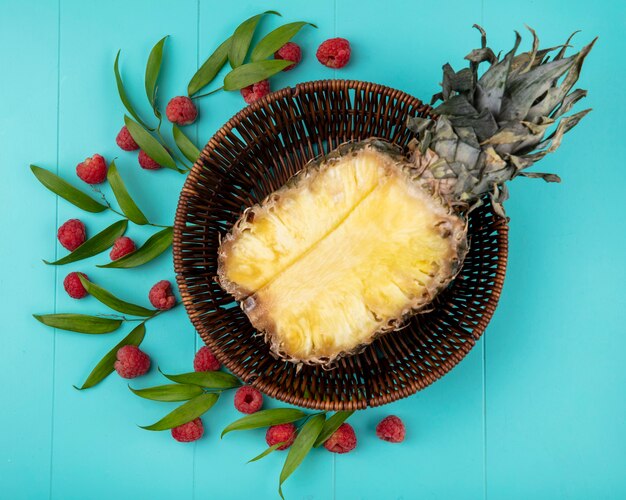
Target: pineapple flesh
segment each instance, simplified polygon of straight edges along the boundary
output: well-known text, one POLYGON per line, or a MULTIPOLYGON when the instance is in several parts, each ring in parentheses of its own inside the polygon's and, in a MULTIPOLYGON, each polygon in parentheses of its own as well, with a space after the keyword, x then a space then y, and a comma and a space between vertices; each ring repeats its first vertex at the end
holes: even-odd
POLYGON ((349 146, 335 158, 311 165, 284 187, 247 212, 221 245, 219 275, 222 285, 238 299, 255 328, 265 333, 275 352, 287 358, 301 362, 330 362, 369 343, 380 333, 397 327, 403 318, 429 304, 439 289, 447 284, 457 271, 465 250, 465 224, 422 188, 406 162, 384 150, 386 144, 364 143, 349 146))
POLYGON ((381 334, 400 327, 408 316, 428 309, 432 301, 458 274, 467 251, 467 214, 488 197, 496 214, 504 217, 503 203, 509 194, 505 183, 521 175, 558 183, 557 175, 525 171, 559 146, 565 133, 573 129, 590 110, 565 116, 587 91, 573 88, 595 40, 575 54, 565 57, 571 38, 563 45, 541 50, 535 31, 531 51, 516 54, 521 39, 517 33, 513 49, 500 58, 487 46, 485 30, 477 26, 481 34, 481 47, 466 55, 470 67, 455 72, 449 64, 444 65, 442 91, 433 98, 444 101, 434 110, 439 119, 410 118, 407 125, 416 135, 409 146, 408 158, 378 138, 342 146, 323 159, 314 160, 289 182, 258 205, 248 208, 220 244, 217 276, 222 287, 236 298, 256 329, 263 333, 275 354, 292 362, 329 365, 340 357, 354 353, 381 334), (488 61, 489 69, 479 75, 479 65, 488 61))

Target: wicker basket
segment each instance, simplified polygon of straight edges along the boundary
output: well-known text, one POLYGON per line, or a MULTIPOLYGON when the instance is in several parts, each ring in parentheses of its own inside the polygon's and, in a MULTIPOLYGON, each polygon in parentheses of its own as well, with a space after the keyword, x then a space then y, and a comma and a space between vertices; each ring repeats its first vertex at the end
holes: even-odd
POLYGON ((216 282, 217 254, 220 238, 238 218, 244 208, 258 202, 282 185, 310 159, 337 147, 341 143, 373 137, 385 138, 405 148, 412 136, 405 126, 407 116, 428 116, 432 110, 419 100, 400 91, 374 84, 356 81, 331 80, 305 83, 273 93, 239 112, 218 131, 204 148, 181 192, 174 229, 174 257, 177 280, 187 312, 201 337, 225 366, 244 381, 272 397, 302 407, 330 410, 358 409, 385 404, 417 392, 444 375, 466 355, 484 331, 497 305, 506 269, 508 227, 505 221, 495 216, 488 203, 471 213, 469 224, 470 250, 461 273, 437 299, 432 312, 414 317, 403 330, 384 335, 359 354, 340 360, 333 370, 305 366, 298 370, 295 364, 274 359, 262 337, 257 335, 246 316, 216 282))

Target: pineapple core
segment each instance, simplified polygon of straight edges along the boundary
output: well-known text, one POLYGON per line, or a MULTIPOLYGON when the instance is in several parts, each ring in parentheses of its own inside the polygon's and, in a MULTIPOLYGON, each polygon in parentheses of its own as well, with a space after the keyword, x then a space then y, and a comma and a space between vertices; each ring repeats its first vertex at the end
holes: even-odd
POLYGON ((443 206, 420 187, 393 157, 367 147, 355 153, 308 169, 246 213, 224 240, 220 249, 220 283, 238 299, 255 328, 265 333, 275 352, 295 362, 322 363, 356 351, 361 346, 369 343, 380 333, 397 327, 407 314, 429 303, 444 281, 451 277, 450 263, 457 255, 457 244, 453 242, 454 227, 459 225, 443 206))

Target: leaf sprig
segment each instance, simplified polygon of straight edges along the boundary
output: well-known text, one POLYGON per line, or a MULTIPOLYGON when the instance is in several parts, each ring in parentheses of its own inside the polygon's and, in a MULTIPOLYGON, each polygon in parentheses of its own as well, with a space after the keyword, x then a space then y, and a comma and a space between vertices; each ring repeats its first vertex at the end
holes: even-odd
POLYGON ((139 346, 143 340, 146 332, 145 320, 137 326, 125 337, 109 351, 98 363, 93 369, 81 387, 74 386, 77 390, 82 390, 90 388, 98 384, 114 371, 114 364, 116 360, 117 351, 122 347, 126 345, 132 345, 139 346))
POLYGON ((124 115, 124 122, 132 138, 146 154, 160 165, 183 174, 190 170, 190 166, 185 159, 177 154, 174 149, 170 147, 161 133, 162 119, 162 114, 158 106, 158 80, 164 56, 164 47, 167 36, 157 42, 152 48, 146 65, 144 82, 147 99, 157 120, 157 124, 151 127, 139 115, 128 98, 119 69, 119 63, 120 51, 117 55, 114 64, 114 72, 120 99, 129 115, 124 115))
MULTIPOLYGON (((282 490, 282 484, 299 466, 311 450, 321 446, 355 411, 339 411, 326 420, 326 412, 310 414, 298 409, 281 408, 260 411, 240 419, 228 425, 222 433, 222 437, 229 432, 254 429, 295 422, 304 421, 299 430, 296 439, 290 447, 279 480, 279 494, 283 499, 282 490)), ((250 460, 250 462, 259 460, 273 452, 283 443, 279 443, 267 449, 259 455, 250 460)))
POLYGON ((105 264, 99 265, 96 267, 105 268, 132 268, 140 266, 154 259, 167 250, 171 246, 172 242, 173 231, 172 227, 167 227, 153 235, 141 246, 134 251, 118 259, 105 264))
POLYGON ((48 326, 63 330, 86 334, 105 334, 113 332, 120 328, 124 323, 135 322, 140 322, 130 333, 109 351, 105 355, 93 369, 82 386, 76 388, 80 390, 95 386, 113 372, 116 354, 120 347, 127 345, 139 346, 143 340, 145 335, 147 322, 166 311, 151 309, 131 303, 119 298, 112 293, 87 279, 79 273, 78 276, 86 291, 108 308, 123 315, 93 315, 62 313, 56 314, 34 315, 35 319, 48 326), (134 316, 137 318, 130 318, 126 316, 134 316))
POLYGON ((79 279, 86 291, 100 302, 115 311, 128 315, 144 317, 152 317, 160 311, 153 309, 148 309, 141 306, 130 303, 116 297, 112 293, 97 285, 89 281, 87 278, 80 274, 78 274, 79 279))
POLYGON ((161 373, 167 378, 176 383, 140 389, 129 388, 133 393, 143 398, 160 401, 187 401, 166 415, 154 424, 140 427, 147 430, 158 431, 171 429, 189 422, 200 416, 210 409, 217 401, 222 391, 241 386, 241 381, 227 372, 214 371, 216 372, 194 372, 177 375, 169 375, 161 373))
POLYGON ((102 212, 108 210, 125 218, 114 223, 89 239, 71 253, 55 261, 43 261, 50 265, 62 265, 79 261, 96 255, 110 248, 116 240, 126 232, 129 221, 139 225, 146 225, 163 228, 152 236, 138 249, 122 258, 99 267, 128 268, 140 266, 154 259, 170 247, 172 242, 172 227, 153 224, 147 218, 130 195, 126 187, 114 161, 112 161, 108 170, 107 177, 115 198, 120 206, 120 211, 114 208, 103 193, 94 189, 101 196, 102 204, 50 171, 31 164, 31 171, 41 183, 51 191, 79 208, 92 213, 102 212))
MULTIPOLYGON (((140 389, 128 386, 134 394, 145 399, 166 402, 186 401, 181 405, 153 424, 141 427, 146 430, 159 431, 171 429, 187 423, 201 416, 213 407, 223 392, 241 386, 241 381, 232 375, 222 371, 208 371, 177 374, 162 374, 173 383, 140 389)), ((282 485, 301 464, 312 449, 321 446, 355 411, 338 411, 327 419, 327 412, 308 413, 298 408, 276 408, 259 411, 243 417, 226 426, 221 434, 222 439, 229 432, 252 430, 288 423, 299 423, 297 435, 287 454, 280 476, 278 492, 282 499, 282 485)), ((280 442, 269 447, 247 462, 256 462, 272 453, 286 443, 280 442)))
POLYGON ((267 11, 251 17, 240 24, 231 35, 223 42, 216 49, 201 66, 192 77, 187 87, 188 95, 195 99, 209 95, 223 89, 229 91, 241 89, 277 74, 292 63, 287 61, 267 59, 288 42, 305 26, 318 27, 312 23, 301 21, 284 24, 263 37, 250 51, 252 40, 259 23, 263 17, 269 14, 281 16, 277 11, 267 11), (204 94, 196 94, 214 80, 225 65, 228 60, 232 69, 226 75, 222 86, 204 94), (249 55, 249 62, 245 61, 249 55))

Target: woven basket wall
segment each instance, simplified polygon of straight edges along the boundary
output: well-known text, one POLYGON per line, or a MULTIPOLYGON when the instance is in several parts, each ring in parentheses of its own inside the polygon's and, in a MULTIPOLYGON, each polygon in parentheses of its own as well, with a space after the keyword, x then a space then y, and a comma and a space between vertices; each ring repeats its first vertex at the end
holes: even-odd
POLYGON ((246 207, 258 202, 282 185, 311 159, 343 143, 376 136, 406 147, 412 135, 405 127, 407 116, 429 116, 430 108, 419 100, 403 92, 374 84, 356 81, 331 80, 305 83, 273 93, 241 111, 225 124, 208 142, 188 178, 181 193, 174 228, 174 257, 177 280, 188 314, 201 337, 225 366, 244 381, 272 397, 298 406, 330 410, 357 409, 385 404, 415 393, 444 375, 466 355, 484 331, 497 305, 506 269, 508 228, 506 221, 495 216, 488 203, 471 213, 469 220, 470 250, 461 273, 446 291, 437 298, 432 312, 414 317, 403 329, 381 337, 360 354, 340 360, 333 370, 305 366, 299 371, 294 364, 275 360, 262 337, 257 335, 245 315, 215 281, 220 235, 224 235, 246 207))

